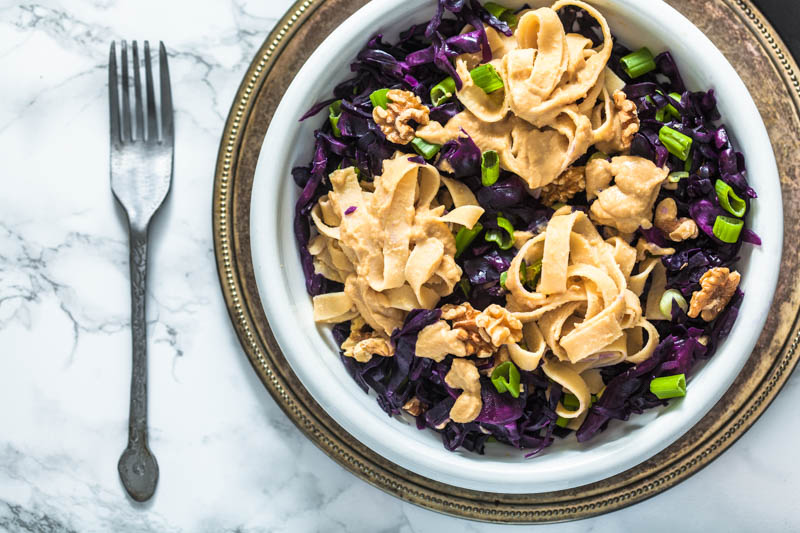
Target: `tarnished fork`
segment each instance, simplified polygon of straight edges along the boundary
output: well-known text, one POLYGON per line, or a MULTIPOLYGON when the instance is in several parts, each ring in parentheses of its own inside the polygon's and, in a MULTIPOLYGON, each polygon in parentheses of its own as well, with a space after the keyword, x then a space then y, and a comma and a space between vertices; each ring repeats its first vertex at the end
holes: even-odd
POLYGON ((130 240, 132 365, 128 443, 119 460, 118 468, 121 479, 130 496, 137 501, 146 501, 154 493, 159 473, 156 460, 148 447, 147 430, 147 354, 145 299, 147 244, 149 222, 169 192, 173 168, 174 131, 171 92, 166 52, 163 43, 159 43, 160 117, 160 136, 149 43, 144 41, 145 87, 147 100, 143 100, 138 49, 136 40, 132 44, 134 107, 133 114, 129 92, 128 47, 126 41, 121 42, 121 85, 118 76, 115 43, 111 43, 109 64, 110 140, 110 170, 112 191, 126 212, 129 226, 130 240))

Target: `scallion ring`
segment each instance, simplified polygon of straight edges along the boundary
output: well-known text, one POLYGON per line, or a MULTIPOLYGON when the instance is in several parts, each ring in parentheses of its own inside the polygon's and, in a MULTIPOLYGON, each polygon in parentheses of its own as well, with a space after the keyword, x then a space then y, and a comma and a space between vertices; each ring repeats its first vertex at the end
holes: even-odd
POLYGON ((580 406, 580 402, 578 398, 574 394, 567 393, 562 396, 561 403, 567 410, 572 411, 576 411, 580 406))
POLYGON ((715 220, 712 230, 713 234, 721 241, 727 243, 735 243, 738 241, 743 225, 743 220, 722 215, 718 215, 715 220))
POLYGON ((511 361, 507 361, 493 368, 491 376, 491 380, 496 389, 500 393, 509 392, 513 398, 519 397, 520 391, 520 374, 516 366, 511 361))
POLYGON ((688 309, 688 305, 682 293, 675 289, 668 289, 663 294, 660 300, 659 307, 660 311, 667 320, 671 320, 672 314, 673 303, 676 303, 685 313, 688 309))
POLYGON ((499 163, 499 157, 497 152, 493 150, 489 150, 482 153, 481 160, 481 180, 483 186, 490 186, 496 183, 499 177, 500 170, 499 163))
POLYGON ((507 23, 509 27, 513 28, 518 23, 518 17, 511 9, 493 2, 487 2, 482 6, 495 17, 502 21, 507 23))
POLYGON ((502 79, 493 65, 486 63, 478 66, 470 71, 470 76, 473 82, 486 93, 489 94, 505 87, 502 79))
POLYGON ((341 100, 337 100, 329 105, 329 120, 332 127, 332 130, 335 137, 341 137, 341 132, 338 127, 338 123, 341 116, 341 100))
POLYGON ((737 217, 742 217, 746 211, 746 202, 734 192, 730 185, 718 178, 715 183, 715 191, 720 204, 726 211, 737 217))
POLYGON ((448 77, 443 80, 431 88, 430 94, 432 105, 438 106, 449 100, 456 92, 455 80, 451 77, 448 77))
POLYGON ((476 223, 471 230, 465 227, 461 227, 457 233, 455 238, 456 244, 456 251, 455 258, 459 257, 470 245, 480 233, 483 229, 483 227, 480 223, 476 223))
POLYGON ((637 78, 656 69, 654 57, 648 48, 644 47, 621 58, 620 61, 626 74, 631 78, 637 78))
POLYGON ((514 228, 510 221, 502 216, 498 216, 497 221, 498 229, 490 229, 486 231, 484 238, 487 242, 495 242, 501 250, 507 250, 514 246, 514 228))
POLYGON ((682 397, 686 395, 686 387, 685 374, 676 374, 678 375, 665 376, 654 378, 650 383, 650 391, 660 399, 667 399, 671 398, 682 397))
POLYGON ((415 151, 417 153, 427 160, 431 159, 438 153, 442 146, 438 144, 433 144, 429 143, 418 137, 415 137, 410 143, 415 151))
MULTIPOLYGON (((668 103, 665 108, 668 113, 673 117, 678 120, 681 118, 680 114, 676 108, 670 103, 668 103)), ((671 92, 673 93, 669 93, 669 98, 678 102, 681 103, 681 95, 675 92, 671 92)))
POLYGON ((679 180, 685 179, 689 177, 689 171, 677 171, 675 172, 671 172, 668 176, 668 181, 672 183, 677 183, 681 181, 679 180))
POLYGON ((380 107, 386 109, 388 106, 388 93, 390 89, 386 88, 382 88, 372 92, 369 97, 371 102, 374 107, 380 107))
POLYGON ((667 149, 671 153, 683 161, 687 161, 692 144, 692 139, 689 137, 667 126, 663 126, 659 131, 658 137, 661 142, 667 149))

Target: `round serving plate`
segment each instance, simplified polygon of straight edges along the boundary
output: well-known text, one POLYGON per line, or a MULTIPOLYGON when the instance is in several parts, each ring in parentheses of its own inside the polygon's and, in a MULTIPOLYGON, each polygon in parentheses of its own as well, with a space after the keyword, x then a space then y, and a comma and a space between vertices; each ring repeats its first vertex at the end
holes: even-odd
MULTIPOLYGON (((796 363, 798 291, 792 282, 797 274, 797 259, 791 251, 784 254, 775 303, 754 352, 732 387, 704 418, 664 451, 624 472, 590 484, 555 492, 507 495, 469 490, 441 483, 406 470, 369 449, 344 430, 317 404, 291 369, 271 332, 256 285, 250 243, 250 203, 254 172, 267 126, 289 83, 316 46, 347 17, 364 4, 364 0, 307 0, 295 3, 258 52, 237 94, 225 129, 216 172, 213 217, 217 259, 223 290, 235 327, 251 363, 271 394, 292 420, 330 456, 367 481, 406 500, 439 511, 476 519, 510 522, 553 521, 580 518, 613 510, 656 494, 697 471, 733 443, 770 403, 796 363)), ((786 206, 785 232, 796 230, 800 218, 797 214, 798 194, 792 181, 798 161, 793 144, 800 129, 800 93, 793 60, 785 55, 782 43, 754 9, 742 1, 724 0, 708 1, 670 2, 710 37, 738 71, 751 92, 769 132, 782 178, 783 200, 786 206)))

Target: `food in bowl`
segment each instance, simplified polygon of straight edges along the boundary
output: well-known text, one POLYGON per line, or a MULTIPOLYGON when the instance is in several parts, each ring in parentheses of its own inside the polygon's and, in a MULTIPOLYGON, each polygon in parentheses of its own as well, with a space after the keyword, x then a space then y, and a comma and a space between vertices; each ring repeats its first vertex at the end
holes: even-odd
POLYGON ((301 193, 296 205, 295 232, 316 321, 331 324, 345 367, 363 391, 373 390, 382 409, 390 415, 413 415, 419 428, 440 431, 445 447, 482 453, 489 438, 535 454, 573 431, 581 442, 591 439, 614 419, 624 419, 686 394, 686 378, 699 360, 710 357, 731 329, 742 300, 736 263, 742 243, 761 244, 744 220, 756 193, 747 185, 743 155, 734 150, 716 108, 714 92, 688 92, 668 50, 654 57, 646 48, 633 52, 615 41, 602 14, 584 1, 560 1, 547 8, 514 12, 493 3, 440 1, 431 23, 408 28, 393 45, 374 35, 351 66, 356 75, 333 89, 334 98, 315 105, 302 119, 327 109, 328 117, 317 131, 313 162, 292 172, 301 193))

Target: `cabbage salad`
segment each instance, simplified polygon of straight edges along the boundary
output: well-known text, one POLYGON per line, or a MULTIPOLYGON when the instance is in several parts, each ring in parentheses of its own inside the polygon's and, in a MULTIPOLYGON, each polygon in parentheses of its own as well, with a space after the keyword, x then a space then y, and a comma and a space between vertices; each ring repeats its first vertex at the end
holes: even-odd
POLYGON ((440 432, 445 448, 483 452, 487 442, 501 442, 535 455, 559 438, 573 434, 583 443, 604 430, 612 419, 623 420, 687 394, 686 381, 698 361, 711 357, 733 326, 743 296, 736 264, 742 243, 761 244, 745 222, 755 192, 747 183, 743 155, 734 149, 719 115, 713 90, 688 91, 670 51, 629 50, 614 38, 603 15, 587 2, 559 0, 550 7, 513 11, 495 3, 461 0, 439 0, 434 17, 426 24, 411 26, 389 44, 380 33, 371 37, 350 66, 354 76, 334 87, 332 97, 315 105, 301 120, 328 112, 315 135, 314 160, 291 171, 300 192, 293 225, 316 322, 331 325, 344 367, 365 392, 373 391, 387 415, 413 417, 419 429, 440 432))

